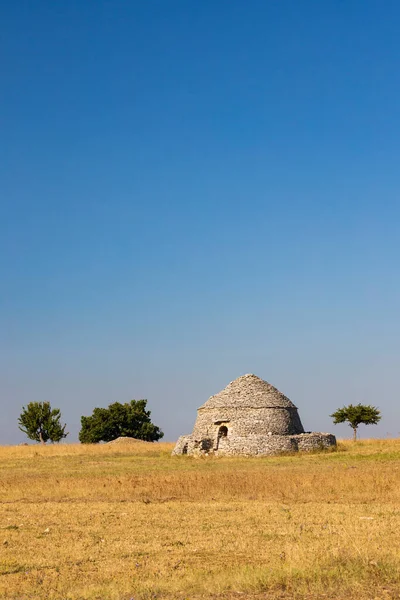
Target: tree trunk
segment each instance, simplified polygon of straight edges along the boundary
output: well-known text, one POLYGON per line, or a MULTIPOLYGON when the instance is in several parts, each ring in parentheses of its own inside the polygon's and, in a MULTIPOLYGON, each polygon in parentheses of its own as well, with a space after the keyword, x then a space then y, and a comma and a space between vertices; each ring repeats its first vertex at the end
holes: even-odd
POLYGON ((357 427, 353 428, 353 441, 356 441, 357 439, 357 428, 355 428, 357 427))
POLYGON ((43 439, 42 433, 40 430, 39 433, 40 443, 44 445, 45 443, 45 441, 43 439))

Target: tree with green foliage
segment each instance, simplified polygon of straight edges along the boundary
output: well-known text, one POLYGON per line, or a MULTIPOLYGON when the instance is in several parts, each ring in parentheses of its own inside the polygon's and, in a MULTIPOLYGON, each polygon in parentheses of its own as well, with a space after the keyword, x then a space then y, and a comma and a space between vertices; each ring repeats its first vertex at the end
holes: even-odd
POLYGON ((371 424, 377 424, 381 418, 380 412, 376 407, 369 405, 363 405, 360 403, 356 405, 349 404, 330 415, 334 420, 334 424, 348 422, 349 426, 353 429, 353 438, 355 442, 357 438, 357 429, 360 424, 370 425, 371 424))
POLYGON ((60 409, 52 409, 49 402, 30 402, 27 406, 22 408, 22 412, 18 420, 19 428, 30 439, 44 444, 49 440, 52 442, 58 442, 69 434, 65 431, 66 425, 61 425, 61 413, 60 409))
POLYGON ((128 403, 122 404, 117 402, 110 404, 108 408, 95 408, 92 415, 88 417, 84 416, 81 417, 81 430, 79 434, 79 439, 81 443, 89 443, 108 442, 120 437, 131 437, 142 440, 153 442, 162 438, 164 434, 160 429, 152 423, 150 418, 151 412, 146 410, 147 400, 132 400, 128 403))

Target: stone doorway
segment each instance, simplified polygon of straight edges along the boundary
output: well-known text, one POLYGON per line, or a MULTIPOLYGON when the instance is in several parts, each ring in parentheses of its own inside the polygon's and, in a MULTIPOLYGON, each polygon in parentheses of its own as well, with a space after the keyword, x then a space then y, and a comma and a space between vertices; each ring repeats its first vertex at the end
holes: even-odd
POLYGON ((218 450, 219 446, 224 443, 228 436, 228 427, 225 425, 221 425, 218 429, 217 438, 215 448, 215 450, 218 450))

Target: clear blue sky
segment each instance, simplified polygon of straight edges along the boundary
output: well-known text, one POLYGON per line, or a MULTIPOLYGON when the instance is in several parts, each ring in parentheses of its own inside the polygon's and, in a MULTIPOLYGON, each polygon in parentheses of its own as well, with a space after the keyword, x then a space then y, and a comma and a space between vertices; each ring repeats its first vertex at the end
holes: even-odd
POLYGON ((299 406, 305 428, 351 435, 348 426, 333 427, 328 415, 346 402, 368 402, 380 406, 384 417, 379 426, 361 429, 361 435, 399 435, 400 283, 399 277, 400 223, 400 3, 394 0, 201 0, 124 0, 17 0, 1 4, 0 306, 1 443, 15 443, 25 440, 15 424, 21 407, 30 401, 48 400, 61 409, 74 441, 78 435, 80 416, 111 402, 146 397, 155 421, 171 440, 191 430, 197 407, 237 376, 251 371, 277 386, 299 406))

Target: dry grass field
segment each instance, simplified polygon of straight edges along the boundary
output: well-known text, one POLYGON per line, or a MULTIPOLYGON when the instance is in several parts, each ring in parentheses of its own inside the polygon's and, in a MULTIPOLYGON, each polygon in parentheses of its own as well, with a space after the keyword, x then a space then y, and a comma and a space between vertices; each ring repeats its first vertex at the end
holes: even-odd
POLYGON ((25 446, 0 448, 0 597, 11 599, 149 600, 159 598, 268 599, 379 599, 400 598, 400 440, 369 440, 355 443, 341 442, 337 452, 255 459, 170 457, 171 444, 25 446))

